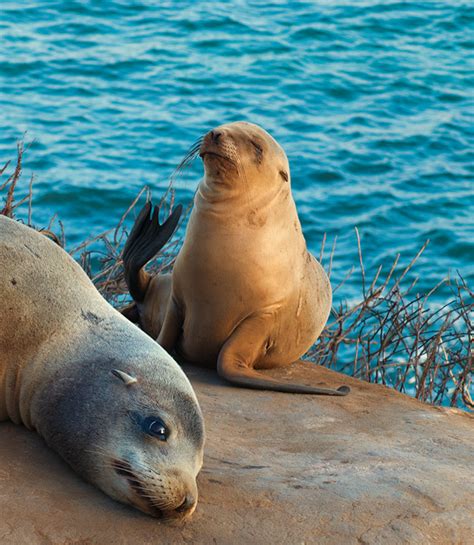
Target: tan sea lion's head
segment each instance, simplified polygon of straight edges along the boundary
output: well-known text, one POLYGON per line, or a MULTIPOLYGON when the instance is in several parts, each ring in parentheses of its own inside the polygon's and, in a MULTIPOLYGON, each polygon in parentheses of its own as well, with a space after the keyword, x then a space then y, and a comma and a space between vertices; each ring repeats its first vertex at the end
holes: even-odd
POLYGON ((240 121, 222 125, 211 130, 204 136, 199 152, 205 166, 205 182, 209 188, 213 187, 221 191, 226 188, 230 191, 238 192, 245 191, 250 195, 256 191, 260 192, 279 187, 283 184, 289 185, 290 175, 288 160, 285 153, 279 144, 262 128, 254 124, 240 121))

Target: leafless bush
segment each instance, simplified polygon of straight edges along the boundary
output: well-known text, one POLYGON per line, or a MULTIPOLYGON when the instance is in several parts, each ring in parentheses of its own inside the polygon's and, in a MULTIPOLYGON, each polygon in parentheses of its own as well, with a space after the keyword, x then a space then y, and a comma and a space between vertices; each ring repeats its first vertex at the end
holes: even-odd
MULTIPOLYGON (((319 340, 306 356, 311 360, 370 382, 382 383, 426 402, 474 409, 472 396, 473 380, 473 328, 474 294, 459 272, 455 278, 446 277, 427 293, 416 292, 416 278, 408 282, 417 261, 426 247, 428 241, 407 265, 400 268, 400 255, 396 256, 390 269, 383 275, 381 265, 369 279, 364 265, 359 233, 356 228, 361 290, 360 302, 350 305, 342 300, 333 307, 330 319, 319 340), (449 290, 449 300, 441 306, 435 304, 434 297, 442 287, 449 290)), ((121 254, 127 233, 125 226, 126 219, 135 210, 142 196, 150 197, 149 187, 144 187, 123 214, 115 228, 84 241, 70 252, 80 263, 104 297, 117 307, 129 299, 124 279, 121 254)), ((28 225, 32 225, 33 176, 30 180, 28 195, 15 203, 15 190, 22 174, 23 145, 19 144, 15 168, 3 184, 1 180, 10 163, 0 169, 0 193, 6 193, 0 213, 12 217, 20 206, 28 206, 28 225)), ((180 241, 175 239, 167 245, 149 267, 153 274, 172 269, 180 241)), ((175 199, 171 179, 169 188, 160 202, 160 214, 170 214, 175 199)), ((64 229, 59 221, 60 235, 52 233, 53 217, 49 225, 42 231, 64 247, 64 229)), ((336 246, 334 242, 326 267, 330 276, 334 263, 336 246)), ((353 268, 334 290, 335 294, 354 272, 353 268)), ((323 262, 325 238, 321 250, 320 261, 323 262)))
MULTIPOLYGON (((378 268, 370 279, 366 275, 363 259, 359 233, 356 229, 359 262, 361 294, 359 303, 349 305, 343 301, 333 307, 330 319, 318 342, 309 352, 308 357, 316 362, 370 382, 382 383, 427 402, 474 408, 472 397, 473 347, 473 293, 459 272, 456 278, 447 277, 426 293, 419 294, 416 290, 417 278, 406 283, 408 275, 427 246, 428 240, 413 259, 405 267, 399 268, 400 255, 396 256, 387 273, 382 277, 382 266, 378 268), (434 302, 435 294, 444 286, 450 294, 448 302, 440 306, 434 302)), ((335 249, 334 245, 329 256, 328 272, 331 272, 335 249)), ((333 290, 336 294, 342 283, 333 290)), ((324 241, 320 258, 324 253, 324 241)), ((352 269, 343 282, 352 274, 352 269)))
POLYGON ((1 179, 5 172, 10 165, 11 161, 7 161, 4 166, 0 168, 0 193, 6 191, 3 208, 0 210, 0 214, 12 218, 14 214, 15 209, 27 202, 28 202, 28 225, 31 225, 32 207, 32 196, 33 176, 31 176, 29 186, 29 191, 28 195, 15 204, 15 190, 22 174, 22 162, 24 150, 24 146, 22 142, 17 143, 17 158, 15 168, 12 172, 2 184, 1 179))

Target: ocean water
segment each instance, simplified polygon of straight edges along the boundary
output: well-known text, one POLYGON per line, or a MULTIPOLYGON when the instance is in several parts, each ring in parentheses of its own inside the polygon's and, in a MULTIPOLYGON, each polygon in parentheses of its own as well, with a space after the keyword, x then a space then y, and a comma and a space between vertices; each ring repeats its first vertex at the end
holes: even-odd
MULTIPOLYGON (((420 292, 430 288, 449 272, 460 271, 471 283, 474 275, 473 88, 474 11, 471 2, 336 1, 194 2, 26 0, 0 3, 0 163, 14 157, 16 142, 24 136, 31 143, 24 160, 25 175, 35 174, 33 220, 38 225, 44 225, 55 212, 64 224, 69 247, 114 225, 143 185, 148 184, 157 198, 165 190, 171 173, 192 143, 206 131, 226 121, 245 120, 260 124, 282 144, 290 160, 294 193, 309 248, 317 255, 325 232, 329 246, 338 238, 333 267, 333 283, 337 283, 358 260, 354 225, 360 229, 367 270, 371 271, 380 264, 389 265, 398 251, 406 264, 428 238, 432 241, 417 266, 420 292)), ((188 203, 202 174, 200 159, 177 182, 177 200, 188 203)), ((357 274, 341 288, 341 296, 355 299, 361 288, 357 274)))

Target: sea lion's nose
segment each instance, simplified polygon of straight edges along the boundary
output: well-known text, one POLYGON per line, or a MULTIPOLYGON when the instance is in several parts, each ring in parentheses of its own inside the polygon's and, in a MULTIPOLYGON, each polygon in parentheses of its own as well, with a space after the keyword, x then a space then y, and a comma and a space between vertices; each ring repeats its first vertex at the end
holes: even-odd
POLYGON ((179 506, 174 510, 178 513, 182 513, 186 512, 190 510, 195 506, 196 502, 196 498, 192 493, 188 493, 180 506, 179 506))
POLYGON ((211 141, 217 144, 222 134, 222 132, 218 130, 211 130, 210 132, 211 141))

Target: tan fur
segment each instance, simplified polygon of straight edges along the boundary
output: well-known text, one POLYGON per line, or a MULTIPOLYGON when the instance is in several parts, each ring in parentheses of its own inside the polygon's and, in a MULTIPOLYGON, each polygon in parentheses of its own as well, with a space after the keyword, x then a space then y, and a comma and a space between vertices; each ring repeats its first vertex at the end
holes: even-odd
POLYGON ((110 306, 100 295, 82 270, 66 252, 42 235, 4 216, 0 216, 0 294, 2 302, 0 317, 0 420, 10 419, 37 431, 77 472, 114 498, 156 516, 182 517, 190 514, 195 508, 197 495, 195 478, 202 464, 203 434, 202 416, 191 385, 177 364, 164 350, 110 306), (162 416, 171 429, 169 440, 163 443, 145 434, 131 417, 131 413, 162 416), (175 512, 187 495, 195 499, 188 509, 175 512), (145 490, 140 494, 131 484, 131 470, 145 490), (130 465, 120 474, 114 467, 118 460, 130 465))
MULTIPOLYGON (((291 364, 304 354, 317 339, 326 323, 331 306, 331 288, 324 270, 307 249, 292 194, 288 160, 283 150, 271 136, 259 127, 248 123, 239 122, 221 126, 207 134, 200 150, 205 166, 205 176, 199 185, 184 242, 173 269, 171 290, 167 293, 149 289, 141 308, 142 327, 152 335, 168 350, 174 350, 186 360, 201 365, 216 366, 223 377, 245 386, 281 390, 274 381, 265 380, 253 370, 291 364), (163 308, 167 314, 161 327, 163 308)), ((331 391, 292 388, 284 390, 311 393, 335 393, 331 391)))

